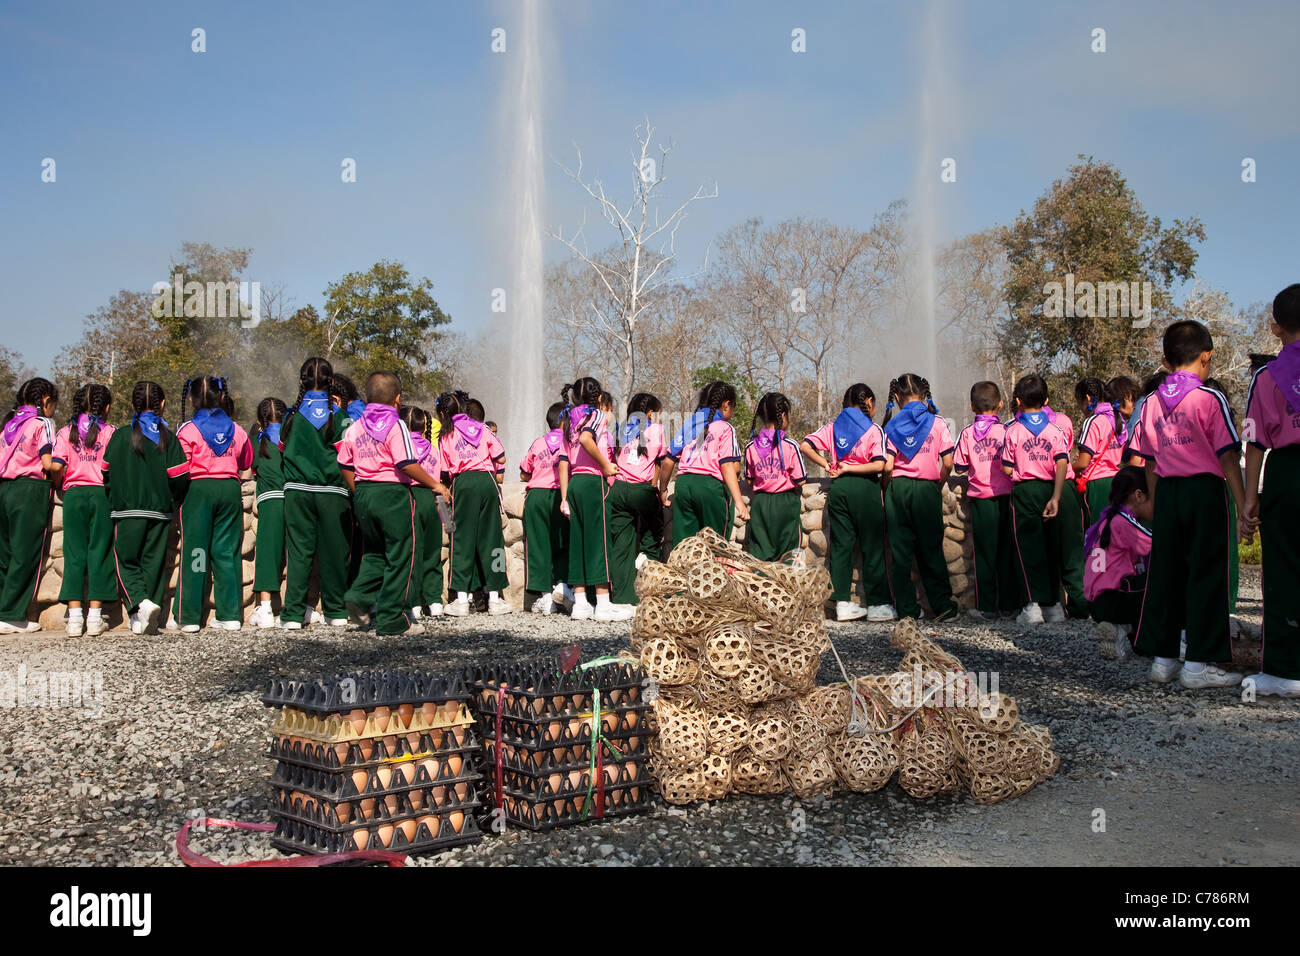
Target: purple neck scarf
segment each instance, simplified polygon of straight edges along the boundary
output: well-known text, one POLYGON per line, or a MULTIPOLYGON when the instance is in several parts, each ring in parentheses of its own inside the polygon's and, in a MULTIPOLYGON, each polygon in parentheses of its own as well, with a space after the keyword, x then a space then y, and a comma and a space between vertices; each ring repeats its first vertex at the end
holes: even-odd
POLYGON ((1300 339, 1283 347, 1276 359, 1268 364, 1270 374, 1292 412, 1300 414, 1300 339))
MULTIPOLYGON (((1114 422, 1116 416, 1114 407, 1112 403, 1102 401, 1096 403, 1091 410, 1094 415, 1100 416, 1108 419, 1114 422)), ((1127 427, 1121 415, 1119 424, 1117 429, 1117 433, 1121 446, 1125 444, 1127 440, 1127 427)))
POLYGON ((544 437, 545 444, 551 452, 555 452, 559 450, 563 442, 563 432, 559 427, 548 432, 544 437))
POLYGON ((784 471, 784 464, 781 434, 776 428, 763 428, 757 434, 755 440, 760 461, 769 461, 774 451, 777 455, 780 469, 784 471))
POLYGON ((1157 389, 1157 394, 1164 409, 1167 414, 1175 410, 1184 398, 1193 391, 1202 385, 1202 381, 1195 373, 1183 370, 1172 372, 1157 389))
POLYGON ((483 433, 483 424, 464 414, 454 415, 452 420, 455 431, 475 448, 479 446, 483 433))
POLYGON ((428 439, 423 434, 413 433, 411 436, 413 446, 419 461, 423 461, 428 456, 432 446, 428 439))
POLYGON ((1122 505, 1117 509, 1113 506, 1108 506, 1102 511, 1098 520, 1085 531, 1084 551, 1085 555, 1091 554, 1099 541, 1104 525, 1113 512, 1116 516, 1127 516, 1137 520, 1127 505, 1122 505))
POLYGON ((80 440, 84 443, 90 427, 92 423, 97 422, 102 426, 104 422, 96 416, 83 413, 78 418, 76 422, 76 426, 80 440))
POLYGON ((35 406, 25 405, 18 408, 14 416, 4 427, 3 431, 4 441, 8 444, 12 444, 17 441, 18 435, 24 423, 38 416, 38 410, 35 406))
POLYGON ((362 415, 361 423, 366 433, 373 439, 377 441, 384 441, 392 428, 399 420, 398 411, 394 406, 368 403, 362 415))
POLYGON ((994 425, 999 424, 1000 420, 996 414, 977 414, 973 426, 973 433, 976 441, 982 441, 988 434, 994 425))
POLYGON ((582 422, 591 411, 593 406, 584 404, 573 407, 569 412, 570 432, 577 432, 581 426, 582 422))

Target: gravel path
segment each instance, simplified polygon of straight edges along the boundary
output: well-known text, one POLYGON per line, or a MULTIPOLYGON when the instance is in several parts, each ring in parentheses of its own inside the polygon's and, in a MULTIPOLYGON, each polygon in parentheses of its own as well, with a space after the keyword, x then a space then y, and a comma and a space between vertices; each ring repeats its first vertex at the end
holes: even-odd
MULTIPOLYGON (((538 834, 519 831, 416 861, 424 865, 762 864, 1295 864, 1300 861, 1300 813, 1294 801, 1300 754, 1300 701, 1245 703, 1232 691, 1191 692, 1148 684, 1143 660, 1120 663, 1100 659, 1090 626, 1072 622, 1026 631, 1011 623, 942 626, 938 639, 972 670, 997 673, 1001 690, 1017 698, 1023 719, 1050 727, 1062 760, 1058 775, 1021 798, 982 808, 960 795, 914 801, 893 784, 878 793, 802 801, 789 797, 740 797, 684 809, 662 805, 638 817, 538 834)), ((310 674, 377 666, 454 669, 476 659, 533 655, 577 639, 589 655, 625 647, 628 626, 521 615, 436 621, 417 639, 378 639, 362 633, 325 629, 133 637, 123 632, 75 640, 54 633, 4 639, 0 646, 0 682, 59 672, 102 674, 101 706, 9 708, 0 756, 0 863, 177 865, 174 835, 188 815, 268 821, 270 763, 263 755, 270 712, 260 704, 261 683, 271 674, 310 674)), ((832 625, 831 635, 850 669, 860 673, 890 670, 898 659, 881 624, 832 625)), ((276 855, 263 834, 216 831, 193 836, 192 847, 225 862, 276 855)), ((1258 623, 1258 571, 1243 569, 1242 618, 1258 623)), ((827 654, 822 681, 839 679, 827 654)))

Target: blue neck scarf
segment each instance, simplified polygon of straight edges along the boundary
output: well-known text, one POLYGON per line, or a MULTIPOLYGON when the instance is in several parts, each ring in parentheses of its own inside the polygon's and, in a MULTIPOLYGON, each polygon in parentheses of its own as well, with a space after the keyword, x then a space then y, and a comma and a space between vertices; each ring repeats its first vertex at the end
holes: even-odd
POLYGON ((1037 438, 1050 422, 1047 412, 1042 410, 1022 412, 1015 418, 1037 438))
POLYGON ((221 409, 201 409, 195 412, 192 421, 200 432, 205 442, 215 455, 221 456, 228 450, 235 437, 234 424, 228 415, 221 409))
POLYGON ((329 420, 332 410, 332 406, 328 395, 322 391, 306 391, 297 411, 318 431, 322 429, 329 420))
POLYGON ((843 409, 834 421, 832 427, 835 459, 841 459, 847 457, 872 425, 872 419, 859 408, 850 406, 843 409))
POLYGON ((353 422, 360 421, 366 409, 366 403, 359 398, 349 403, 346 410, 348 416, 353 422))
POLYGON ((132 426, 139 425, 143 435, 156 445, 159 441, 160 435, 160 425, 170 427, 168 423, 153 411, 143 411, 135 414, 132 419, 132 426))
POLYGON ((891 419, 884 427, 887 436, 899 452, 909 461, 921 448, 933 426, 936 414, 925 401, 913 401, 902 406, 898 415, 891 419))
POLYGON ((640 416, 635 416, 625 424, 623 430, 623 445, 630 445, 638 441, 643 431, 643 422, 640 416))
POLYGON ((721 412, 715 409, 710 417, 710 408, 698 408, 675 436, 669 450, 672 455, 679 458, 683 455, 688 443, 694 446, 701 437, 707 433, 708 426, 714 421, 722 419, 721 412))
POLYGON ((276 422, 266 425, 262 430, 259 438, 264 437, 274 445, 278 446, 279 442, 281 427, 281 423, 276 422))

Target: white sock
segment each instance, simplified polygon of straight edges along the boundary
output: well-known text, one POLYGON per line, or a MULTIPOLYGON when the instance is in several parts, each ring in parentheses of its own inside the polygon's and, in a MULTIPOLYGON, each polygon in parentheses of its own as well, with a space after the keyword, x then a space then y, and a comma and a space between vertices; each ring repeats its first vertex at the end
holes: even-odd
POLYGON ((90 608, 87 612, 87 620, 100 620, 102 615, 102 608, 90 608))
POLYGON ((597 607, 604 607, 610 605, 609 593, 602 593, 598 592, 596 598, 597 607))
POLYGON ((80 608, 68 608, 68 617, 69 621, 80 620, 83 618, 83 610, 80 608))
POLYGON ((260 602, 260 607, 268 609, 271 609, 271 600, 267 599, 260 602))
POLYGON ((1199 673, 1205 670, 1206 665, 1202 662, 1191 662, 1189 661, 1184 663, 1184 669, 1192 673, 1199 673))
POLYGON ((488 593, 489 603, 496 603, 504 599, 499 591, 489 591, 488 593))
POLYGON ((1171 658, 1159 657, 1155 657, 1155 662, 1163 665, 1167 665, 1179 663, 1179 658, 1171 658))
POLYGON ((464 603, 468 603, 470 596, 468 592, 462 591, 457 591, 457 598, 458 602, 464 603))

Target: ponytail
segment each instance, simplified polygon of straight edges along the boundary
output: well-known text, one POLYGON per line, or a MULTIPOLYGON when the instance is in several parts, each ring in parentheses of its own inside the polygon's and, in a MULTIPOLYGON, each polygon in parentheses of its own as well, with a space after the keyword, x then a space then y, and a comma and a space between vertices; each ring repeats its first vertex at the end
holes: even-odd
POLYGON ((598 380, 591 377, 577 378, 574 383, 566 385, 561 389, 561 400, 565 402, 565 408, 563 414, 563 434, 566 442, 572 442, 571 417, 569 413, 573 407, 584 405, 595 405, 599 403, 602 388, 598 380))
POLYGON ((171 436, 169 429, 161 419, 161 409, 165 396, 161 386, 151 381, 139 381, 134 387, 132 394, 132 407, 133 411, 131 445, 135 453, 143 458, 146 441, 137 417, 144 412, 152 412, 159 416, 159 439, 157 445, 159 451, 165 453, 170 446, 171 436))
POLYGON ((74 448, 81 448, 81 438, 78 426, 78 420, 82 414, 87 414, 92 418, 85 437, 86 446, 93 448, 98 438, 100 424, 103 420, 111 400, 111 392, 106 386, 98 384, 86 384, 73 394, 71 416, 69 420, 69 439, 74 448))
MULTIPOLYGON (((307 391, 323 391, 328 397, 334 388, 334 372, 331 364, 327 359, 319 357, 310 357, 300 366, 298 395, 292 407, 287 409, 282 431, 282 441, 287 441, 294 420, 307 391)), ((334 431, 334 415, 330 414, 323 430, 323 436, 327 444, 333 445, 334 431)))
POLYGON ((271 424, 284 421, 287 410, 285 403, 277 397, 267 397, 260 401, 256 409, 257 421, 260 431, 258 446, 258 456, 264 458, 270 458, 267 448, 268 437, 266 433, 266 427, 271 424))

